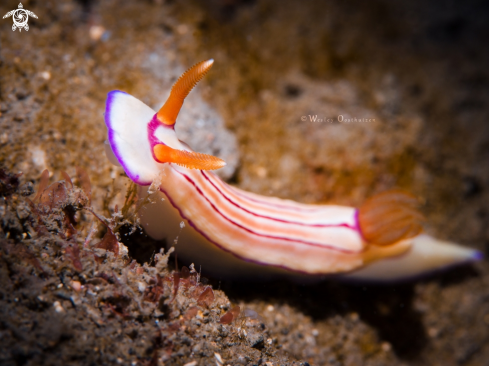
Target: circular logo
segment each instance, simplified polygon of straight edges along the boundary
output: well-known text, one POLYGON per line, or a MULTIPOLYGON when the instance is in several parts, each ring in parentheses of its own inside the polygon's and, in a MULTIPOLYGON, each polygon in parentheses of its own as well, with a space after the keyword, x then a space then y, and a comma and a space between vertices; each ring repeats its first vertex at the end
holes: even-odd
POLYGON ((3 19, 7 18, 12 16, 13 20, 13 24, 12 29, 14 32, 17 28, 20 33, 22 29, 29 30, 28 21, 30 16, 34 18, 38 18, 36 14, 31 11, 24 9, 22 4, 19 2, 18 8, 9 12, 3 16, 3 19))
POLYGON ((26 10, 22 9, 16 9, 13 15, 13 19, 14 25, 18 27, 19 28, 23 28, 27 25, 28 19, 28 14, 26 10))

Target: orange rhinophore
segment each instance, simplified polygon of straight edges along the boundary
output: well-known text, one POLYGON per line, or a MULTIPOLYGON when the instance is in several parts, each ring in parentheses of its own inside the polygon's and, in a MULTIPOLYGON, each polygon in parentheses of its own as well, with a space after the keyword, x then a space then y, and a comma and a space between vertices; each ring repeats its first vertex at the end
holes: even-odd
POLYGON ((162 123, 166 125, 174 125, 185 98, 197 83, 203 78, 213 65, 214 60, 210 58, 210 60, 199 62, 184 73, 177 81, 172 88, 169 97, 161 109, 157 112, 157 119, 162 123))
POLYGON ((173 163, 189 169, 212 170, 218 169, 226 165, 226 164, 223 160, 213 156, 205 154, 182 150, 178 150, 162 144, 158 144, 154 146, 154 153, 158 162, 163 163, 173 163))

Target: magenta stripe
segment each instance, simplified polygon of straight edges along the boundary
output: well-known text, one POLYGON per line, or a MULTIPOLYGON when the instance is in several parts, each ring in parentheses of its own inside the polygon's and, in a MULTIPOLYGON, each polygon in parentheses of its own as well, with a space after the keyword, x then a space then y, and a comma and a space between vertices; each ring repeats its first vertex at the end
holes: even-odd
POLYGON ((301 243, 307 245, 318 247, 349 254, 358 253, 362 251, 357 252, 349 250, 341 249, 331 245, 327 245, 316 243, 282 237, 279 237, 268 235, 258 233, 239 224, 229 218, 217 209, 213 203, 209 201, 209 200, 191 178, 184 174, 175 170, 175 171, 183 176, 188 182, 192 184, 202 197, 210 204, 213 209, 217 213, 232 224, 254 235, 267 238, 292 242, 301 243))
POLYGON ((229 249, 223 246, 211 239, 193 223, 193 221, 188 218, 184 215, 180 209, 173 201, 166 191, 160 187, 160 191, 163 192, 173 207, 178 211, 180 216, 187 221, 190 226, 197 232, 201 235, 208 241, 220 249, 246 262, 253 263, 258 265, 269 266, 286 270, 306 275, 312 275, 323 276, 324 274, 320 273, 314 274, 308 273, 310 272, 295 269, 282 265, 273 264, 252 259, 239 255, 235 253, 229 249))
POLYGON ((288 205, 275 203, 259 200, 242 193, 241 191, 236 189, 232 186, 227 185, 227 188, 231 190, 235 194, 246 200, 257 203, 280 209, 286 209, 292 211, 299 212, 316 212, 322 210, 322 207, 292 207, 288 205))
POLYGON ((162 123, 157 119, 157 114, 155 113, 151 121, 148 123, 147 128, 148 141, 149 141, 151 148, 151 153, 153 157, 153 159, 157 162, 159 162, 154 152, 154 147, 157 145, 161 144, 166 146, 166 144, 160 140, 155 136, 155 131, 159 128, 157 127, 161 127, 174 130, 174 125, 169 126, 162 123))
POLYGON ((221 191, 207 176, 204 171, 200 171, 205 178, 217 191, 219 193, 229 202, 238 208, 254 216, 275 221, 289 224, 293 224, 301 226, 322 228, 323 227, 344 227, 356 231, 357 228, 346 223, 338 224, 310 224, 293 221, 290 221, 262 215, 253 212, 249 210, 234 202, 221 191))

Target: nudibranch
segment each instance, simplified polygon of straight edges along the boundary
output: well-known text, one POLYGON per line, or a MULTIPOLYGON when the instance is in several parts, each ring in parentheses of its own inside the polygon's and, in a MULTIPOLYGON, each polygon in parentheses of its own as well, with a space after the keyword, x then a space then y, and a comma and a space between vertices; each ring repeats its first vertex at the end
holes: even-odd
POLYGON ((115 164, 120 164, 129 178, 140 186, 140 196, 147 195, 149 185, 158 197, 141 208, 139 215, 146 233, 156 239, 166 238, 169 245, 178 237, 175 246, 179 259, 194 263, 217 275, 235 276, 312 275, 334 275, 369 280, 396 280, 410 278, 445 267, 480 259, 480 252, 455 244, 441 241, 423 233, 421 225, 422 217, 416 209, 416 199, 400 191, 385 192, 369 199, 359 208, 330 205, 308 205, 289 200, 262 196, 244 191, 227 184, 210 171, 225 166, 224 161, 216 157, 192 151, 190 147, 178 139, 175 130, 175 123, 185 98, 196 84, 211 68, 213 60, 199 62, 182 75, 172 88, 168 100, 157 113, 139 100, 124 92, 116 90, 109 93, 106 105, 105 120, 108 131, 107 155, 115 164))

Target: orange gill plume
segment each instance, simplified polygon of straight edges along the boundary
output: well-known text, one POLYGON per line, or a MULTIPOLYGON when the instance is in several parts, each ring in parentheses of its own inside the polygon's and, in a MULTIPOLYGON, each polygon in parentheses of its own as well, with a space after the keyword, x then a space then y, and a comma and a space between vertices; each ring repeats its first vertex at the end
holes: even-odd
POLYGON ((174 163, 189 169, 212 170, 218 169, 226 165, 224 161, 216 157, 210 155, 199 153, 174 149, 165 145, 159 144, 154 146, 154 153, 157 160, 161 163, 174 163))
POLYGON ((361 232, 365 240, 370 244, 378 246, 387 246, 418 235, 422 230, 423 215, 417 209, 419 202, 416 198, 411 195, 399 190, 392 190, 375 195, 369 199, 358 209, 358 220, 361 232))
POLYGON ((210 60, 199 62, 184 73, 177 81, 172 88, 169 97, 161 109, 157 112, 157 119, 162 123, 168 125, 174 125, 185 98, 193 88, 206 74, 213 65, 214 60, 210 58, 210 60))

